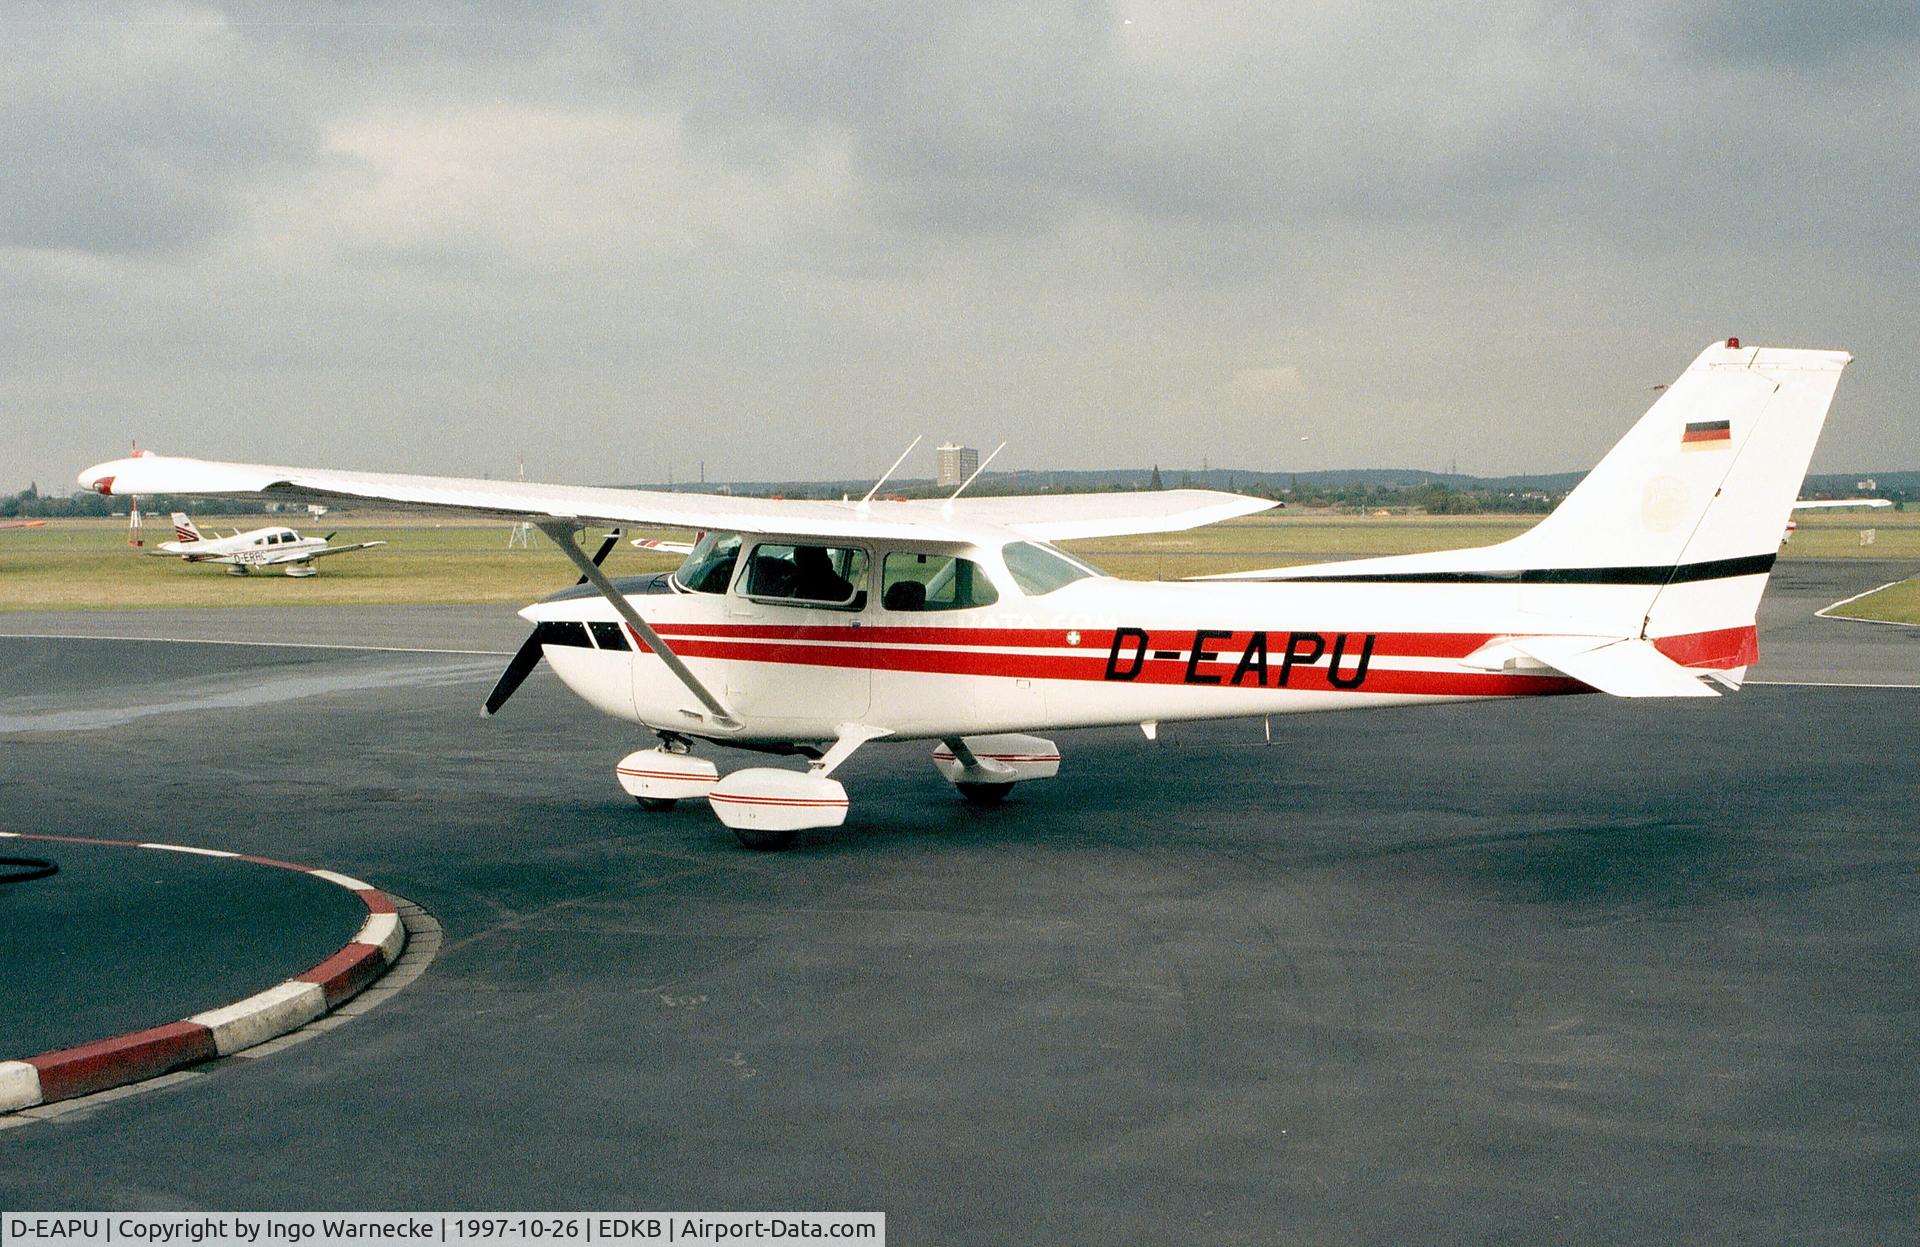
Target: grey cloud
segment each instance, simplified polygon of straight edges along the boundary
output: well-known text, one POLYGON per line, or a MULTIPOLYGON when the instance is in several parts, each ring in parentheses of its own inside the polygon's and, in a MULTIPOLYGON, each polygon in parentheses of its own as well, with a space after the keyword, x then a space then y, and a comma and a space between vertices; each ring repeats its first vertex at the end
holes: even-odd
POLYGON ((230 221, 233 191, 264 167, 296 161, 312 152, 316 134, 301 102, 289 99, 245 57, 243 45, 211 14, 168 9, 151 14, 52 8, 16 10, 7 17, 0 108, 9 121, 0 142, 0 172, 7 189, 0 197, 0 245, 129 255, 180 248, 220 233, 230 221))
POLYGON ((1679 6, 1674 17, 1675 33, 1687 50, 1703 58, 1738 63, 1815 66, 1849 56, 1877 57, 1888 50, 1920 43, 1920 8, 1910 0, 1780 0, 1762 4, 1722 1, 1679 6))
MULTIPOLYGON (((705 454, 719 473, 833 472, 904 425, 983 440, 1017 430, 1024 464, 1297 452, 1435 464, 1460 449, 1464 469, 1572 466, 1565 415, 1629 407, 1707 339, 1728 332, 1855 347, 1870 362, 1844 391, 1862 412, 1887 412, 1920 378, 1906 357, 1920 229, 1915 22, 1899 7, 1788 5, 1774 21, 1709 5, 1401 7, 1389 18, 1334 5, 689 4, 636 6, 231 4, 203 47, 194 9, 129 7, 120 26, 6 20, 0 245, 0 361, 19 382, 8 412, 132 411, 156 434, 209 437, 193 413, 271 406, 283 419, 255 452, 442 468, 417 431, 482 457, 533 411, 555 429, 548 475, 594 478, 611 446, 640 457, 630 476, 705 454), (1236 371, 1296 367, 1319 433, 1261 449, 1273 411, 1219 409, 1236 371), (477 175, 441 200, 420 191, 442 161, 477 175), (520 127, 508 143, 475 141, 488 124, 520 127)), ((1920 447, 1885 414, 1869 446, 1920 447)))

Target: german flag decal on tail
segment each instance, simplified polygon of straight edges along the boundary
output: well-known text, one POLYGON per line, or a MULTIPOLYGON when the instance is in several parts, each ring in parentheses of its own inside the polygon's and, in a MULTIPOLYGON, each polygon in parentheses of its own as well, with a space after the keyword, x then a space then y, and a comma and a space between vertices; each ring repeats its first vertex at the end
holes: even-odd
POLYGON ((1681 441, 1684 448, 1689 450, 1725 448, 1731 445, 1730 421, 1723 419, 1715 421, 1689 422, 1685 425, 1681 441))

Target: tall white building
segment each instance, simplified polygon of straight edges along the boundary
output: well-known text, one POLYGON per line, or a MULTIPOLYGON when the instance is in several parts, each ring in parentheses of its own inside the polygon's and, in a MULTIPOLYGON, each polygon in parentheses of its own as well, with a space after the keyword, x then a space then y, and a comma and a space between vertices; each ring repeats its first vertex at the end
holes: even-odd
POLYGON ((975 448, 948 443, 937 448, 936 484, 943 487, 957 486, 965 482, 979 468, 979 451, 975 448))

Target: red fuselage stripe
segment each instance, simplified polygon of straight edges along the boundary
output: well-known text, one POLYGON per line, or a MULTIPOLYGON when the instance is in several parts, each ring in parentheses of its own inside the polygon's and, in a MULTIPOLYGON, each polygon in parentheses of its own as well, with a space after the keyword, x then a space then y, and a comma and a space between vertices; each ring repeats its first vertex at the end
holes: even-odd
MULTIPOLYGON (((1352 685, 1362 639, 1372 637, 1371 658, 1459 660, 1496 638, 1490 633, 1352 633, 1336 673, 1324 654, 1292 664, 1280 682, 1287 632, 1209 631, 1201 661, 1192 661, 1195 631, 1152 632, 1137 650, 1126 640, 1126 678, 1114 679, 1114 631, 1084 632, 1077 653, 1046 652, 1065 648, 1061 631, 952 628, 779 627, 762 625, 661 626, 680 657, 844 669, 1004 678, 1257 688, 1462 697, 1571 693, 1587 690, 1581 682, 1555 675, 1500 672, 1403 670, 1371 664, 1362 685, 1352 685), (1257 635, 1267 638, 1266 678, 1242 661, 1257 635)), ((1655 639, 1656 648, 1679 664, 1700 670, 1748 666, 1757 660, 1757 631, 1751 625, 1655 639)), ((1327 641, 1343 634, 1319 633, 1327 641)))

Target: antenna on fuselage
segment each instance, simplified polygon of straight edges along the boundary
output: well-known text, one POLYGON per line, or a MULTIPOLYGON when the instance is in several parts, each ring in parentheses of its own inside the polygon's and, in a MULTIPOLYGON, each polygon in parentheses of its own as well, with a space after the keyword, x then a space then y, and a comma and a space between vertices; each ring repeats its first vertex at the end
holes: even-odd
POLYGON ((923 438, 917 435, 910 444, 865 494, 858 505, 867 506, 877 492, 899 467, 923 438))
POLYGON ((1008 442, 1004 441, 977 466, 975 470, 954 492, 945 502, 949 504, 955 500, 982 474, 997 455, 1004 449, 1008 442))

